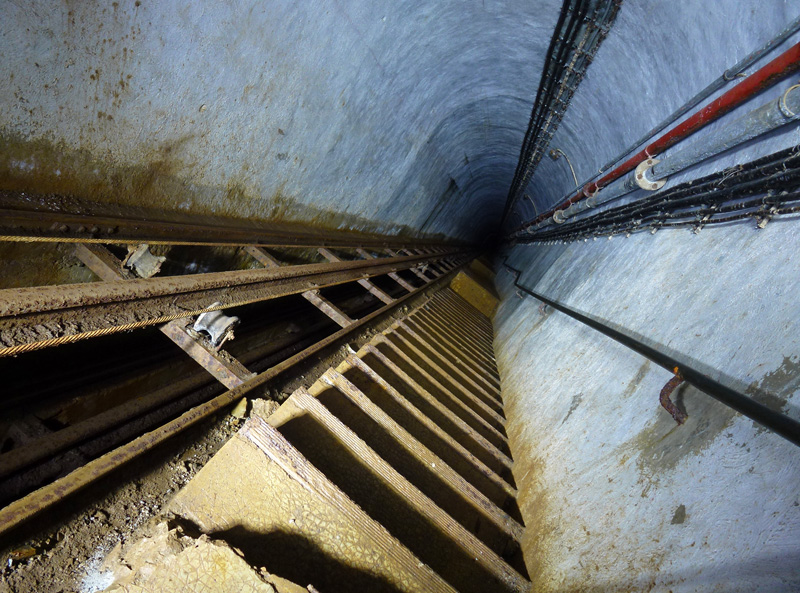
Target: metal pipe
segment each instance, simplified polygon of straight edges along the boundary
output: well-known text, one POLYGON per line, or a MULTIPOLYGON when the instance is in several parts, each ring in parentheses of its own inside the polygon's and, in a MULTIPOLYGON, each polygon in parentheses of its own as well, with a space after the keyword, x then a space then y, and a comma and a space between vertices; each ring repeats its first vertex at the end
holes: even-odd
POLYGON ((693 385, 698 389, 800 447, 800 422, 773 410, 738 391, 722 384, 681 361, 603 323, 580 313, 558 302, 537 293, 519 284, 520 271, 504 262, 503 266, 515 275, 515 287, 525 293, 562 312, 631 349, 674 374, 676 368, 685 381, 693 385))
POLYGON ((698 179, 693 179, 666 190, 575 220, 565 228, 539 229, 528 242, 586 240, 604 235, 628 234, 645 229, 655 232, 661 228, 675 228, 679 226, 691 226, 695 232, 709 225, 720 224, 752 218, 761 229, 775 216, 796 214, 799 208, 800 192, 796 191, 800 182, 800 153, 796 145, 755 160, 735 165, 698 179))
MULTIPOLYGON (((664 180, 672 175, 722 153, 728 150, 800 119, 800 85, 793 85, 779 97, 744 115, 720 129, 702 138, 693 144, 667 156, 648 169, 649 173, 644 172, 648 181, 664 180)), ((574 203, 560 214, 555 222, 560 222, 590 208, 616 199, 641 188, 636 179, 636 173, 632 172, 605 187, 599 195, 574 203)))
POLYGON ((575 171, 571 162, 569 158, 564 151, 559 148, 555 148, 550 150, 549 155, 552 160, 558 160, 559 155, 564 156, 567 163, 571 172, 573 178, 577 186, 577 177, 575 171))
POLYGON ((581 184, 576 183, 574 187, 568 192, 567 196, 576 192, 596 179, 600 175, 657 134, 661 132, 703 101, 740 75, 748 68, 757 62, 774 49, 781 45, 792 35, 800 31, 800 16, 787 26, 784 30, 761 47, 727 70, 723 72, 720 76, 689 100, 682 106, 628 147, 613 159, 601 167, 597 173, 581 184))
POLYGON ((800 42, 777 57, 735 86, 644 148, 598 180, 585 186, 582 190, 557 206, 540 215, 535 219, 518 227, 515 231, 524 230, 552 216, 556 210, 563 210, 574 203, 592 195, 601 189, 634 169, 643 161, 659 154, 711 123, 717 120, 746 101, 767 89, 782 79, 800 69, 800 42))
POLYGON ((746 114, 718 131, 708 135, 700 141, 676 152, 663 159, 651 168, 651 178, 662 179, 757 137, 773 131, 800 118, 800 94, 798 85, 793 85, 782 96, 746 114))

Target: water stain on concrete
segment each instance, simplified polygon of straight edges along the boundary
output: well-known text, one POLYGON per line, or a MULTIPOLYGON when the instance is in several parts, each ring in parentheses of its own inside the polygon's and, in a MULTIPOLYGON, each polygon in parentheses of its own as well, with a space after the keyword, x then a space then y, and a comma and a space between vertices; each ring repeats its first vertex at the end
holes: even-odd
MULTIPOLYGON (((646 484, 643 496, 647 494, 651 486, 657 484, 659 475, 674 468, 687 455, 697 455, 705 449, 724 431, 728 428, 738 414, 732 409, 690 385, 684 383, 673 393, 673 401, 687 411, 688 419, 684 425, 678 426, 668 413, 659 406, 657 392, 652 393, 654 421, 627 444, 640 453, 636 464, 646 484)), ((784 358, 781 364, 749 387, 745 393, 774 410, 785 412, 788 405, 788 395, 800 385, 800 361, 797 356, 784 358)), ((767 429, 758 427, 759 432, 767 429)))
MULTIPOLYGON (((786 413, 791 411, 795 412, 794 416, 797 417, 796 410, 790 410, 789 396, 800 387, 800 356, 784 356, 781 364, 774 370, 765 374, 760 380, 751 384, 744 393, 777 412, 786 413)), ((765 427, 757 425, 758 433, 768 431, 765 427)))
POLYGON ((671 520, 671 525, 676 525, 683 524, 687 518, 686 509, 685 505, 681 504, 676 509, 671 520))
POLYGON ((583 398, 583 393, 579 393, 574 395, 570 404, 570 408, 561 423, 562 425, 577 408, 580 404, 583 398))
POLYGON ((621 399, 626 400, 633 395, 634 392, 644 379, 651 367, 651 360, 645 360, 638 370, 636 374, 626 387, 624 391, 621 399))
POLYGON ((543 587, 551 578, 548 570, 551 560, 557 552, 560 520, 556 512, 556 507, 551 504, 551 497, 544 481, 546 470, 544 460, 533 455, 530 444, 526 443, 522 451, 516 452, 517 457, 514 466, 514 477, 519 487, 520 495, 518 502, 520 511, 524 520, 525 530, 520 544, 528 571, 537 587, 543 587))
POLYGON ((697 455, 709 446, 731 423, 736 415, 735 411, 688 384, 683 383, 673 394, 672 398, 679 407, 683 407, 688 412, 688 418, 683 425, 678 425, 669 414, 659 405, 658 392, 652 392, 654 421, 629 442, 639 453, 637 464, 640 473, 648 482, 657 483, 659 474, 673 470, 686 455, 697 455))
POLYGON ((87 204, 116 205, 167 212, 187 212, 193 215, 267 222, 289 224, 310 224, 321 229, 397 235, 403 237, 444 238, 441 234, 423 234, 408 226, 377 221, 338 211, 338 205, 332 203, 330 209, 308 205, 285 193, 286 181, 270 195, 264 195, 253 185, 251 175, 244 170, 238 177, 223 179, 215 187, 194 182, 206 172, 193 156, 193 146, 205 142, 203 138, 190 134, 155 147, 131 148, 123 160, 100 148, 95 150, 90 147, 75 148, 62 141, 55 142, 42 138, 31 140, 16 134, 0 132, 0 190, 82 199, 87 204))

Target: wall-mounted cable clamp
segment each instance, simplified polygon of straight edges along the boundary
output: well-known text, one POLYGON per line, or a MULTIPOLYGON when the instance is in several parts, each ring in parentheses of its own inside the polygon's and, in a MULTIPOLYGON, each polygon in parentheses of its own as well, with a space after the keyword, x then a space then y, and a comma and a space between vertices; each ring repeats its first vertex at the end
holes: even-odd
POLYGON ((654 191, 662 188, 666 182, 666 178, 657 180, 651 179, 648 175, 648 171, 655 165, 661 161, 659 159, 649 158, 640 163, 635 170, 635 180, 637 185, 641 188, 650 191, 654 191))

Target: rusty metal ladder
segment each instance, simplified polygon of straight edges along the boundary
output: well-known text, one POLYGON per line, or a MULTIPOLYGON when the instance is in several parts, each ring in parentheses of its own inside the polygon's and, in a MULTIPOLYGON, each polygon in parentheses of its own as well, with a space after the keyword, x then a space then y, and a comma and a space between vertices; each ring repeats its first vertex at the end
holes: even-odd
MULTIPOLYGON (((301 540, 330 559, 378 579, 369 583, 370 590, 413 591, 530 591, 530 585, 520 549, 523 527, 517 506, 498 375, 493 353, 491 322, 448 287, 432 295, 427 302, 377 336, 306 388, 298 389, 268 418, 254 412, 239 434, 225 446, 176 498, 171 508, 175 514, 191 520, 205 533, 231 533, 232 524, 249 536, 229 543, 244 550, 263 549, 267 561, 280 559, 281 549, 263 543, 278 532, 301 540)), ((326 582, 326 568, 315 568, 315 554, 302 560, 312 585, 323 590, 363 590, 364 582, 326 582)))

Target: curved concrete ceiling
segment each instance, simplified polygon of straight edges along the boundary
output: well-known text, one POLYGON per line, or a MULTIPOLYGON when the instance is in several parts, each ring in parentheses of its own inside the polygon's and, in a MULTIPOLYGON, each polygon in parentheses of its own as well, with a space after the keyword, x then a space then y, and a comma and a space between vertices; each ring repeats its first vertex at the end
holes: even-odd
POLYGON ((6 3, 0 31, 0 76, 10 91, 0 95, 0 188, 69 194, 102 202, 142 205, 193 213, 277 220, 296 220, 332 227, 394 233, 402 231, 476 239, 496 229, 515 166, 545 56, 560 8, 558 0, 363 2, 337 0, 330 3, 293 2, 179 3, 134 0, 110 3, 6 3))

